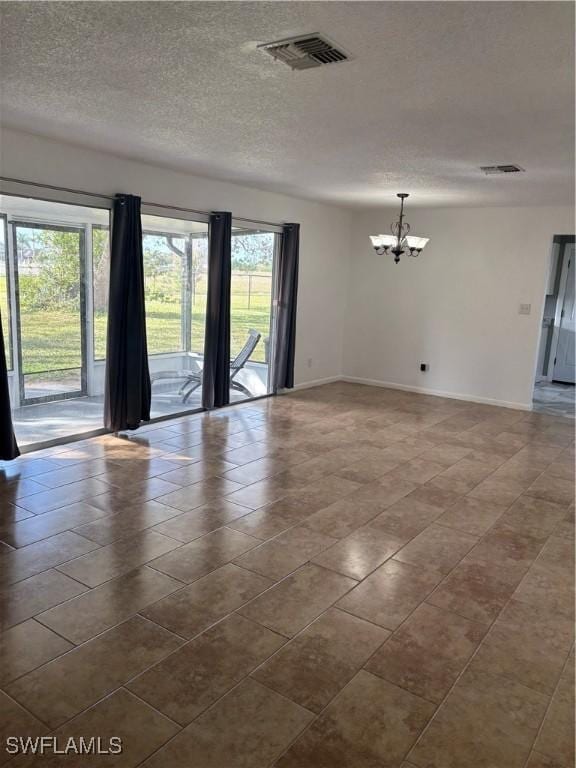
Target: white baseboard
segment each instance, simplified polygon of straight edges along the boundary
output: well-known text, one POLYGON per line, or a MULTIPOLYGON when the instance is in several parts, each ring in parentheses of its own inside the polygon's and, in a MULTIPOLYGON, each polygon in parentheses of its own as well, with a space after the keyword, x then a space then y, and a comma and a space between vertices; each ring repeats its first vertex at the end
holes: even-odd
POLYGON ((339 379, 346 382, 412 392, 427 395, 440 397, 507 408, 525 411, 531 411, 533 408, 532 404, 506 401, 471 395, 440 391, 423 387, 410 386, 396 383, 350 376, 343 376, 339 379))
MULTIPOLYGON (((297 390, 305 389, 345 380, 340 374, 336 376, 328 377, 324 378, 301 383, 295 384, 294 389, 297 390)), ((283 392, 289 392, 292 390, 283 390, 283 392)))

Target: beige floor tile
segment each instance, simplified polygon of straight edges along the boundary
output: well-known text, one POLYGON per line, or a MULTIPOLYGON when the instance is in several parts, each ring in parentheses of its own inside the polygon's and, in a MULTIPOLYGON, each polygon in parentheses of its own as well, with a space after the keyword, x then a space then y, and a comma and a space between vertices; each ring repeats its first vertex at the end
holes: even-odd
POLYGON ((136 482, 132 482, 128 485, 118 486, 109 486, 106 492, 90 499, 92 505, 101 509, 109 515, 122 512, 126 507, 146 502, 179 490, 180 486, 164 481, 157 477, 152 477, 136 482))
POLYGON ((142 610, 141 614, 182 637, 192 638, 273 585, 273 581, 232 564, 227 564, 198 580, 190 585, 142 610))
POLYGON ((225 461, 237 466, 241 466, 265 457, 271 452, 270 446, 264 443, 257 443, 230 450, 223 454, 225 461))
POLYGON ((73 645, 31 618, 1 633, 0 634, 0 687, 72 649, 73 645))
POLYGON ((466 558, 458 564, 434 592, 427 598, 427 602, 438 607, 451 611, 469 619, 488 624, 494 621, 516 588, 518 581, 517 575, 491 562, 476 561, 466 558))
POLYGON ((101 494, 108 490, 108 485, 97 478, 90 478, 72 483, 61 487, 40 492, 20 499, 18 505, 36 514, 41 514, 79 501, 88 500, 101 494))
POLYGON ((129 683, 128 688, 156 708, 182 725, 188 724, 282 646, 286 642, 285 638, 234 613, 183 646, 170 656, 129 683))
POLYGON ((339 601, 336 606, 390 630, 395 630, 429 594, 442 578, 442 574, 434 570, 410 565, 391 559, 386 562, 339 601))
POLYGON ((574 731, 575 715, 574 692, 574 661, 573 656, 563 673, 544 721, 542 729, 535 744, 535 750, 555 760, 562 765, 572 766, 574 762, 575 746, 575 736, 574 731))
POLYGON ((471 449, 455 445, 440 443, 428 449, 420 455, 420 459, 440 464, 444 466, 451 466, 459 461, 472 452, 471 449))
POLYGON ((128 619, 146 606, 159 600, 182 587, 182 583, 147 567, 142 567, 103 584, 36 617, 39 621, 75 644, 79 644, 128 619))
POLYGON ((225 472, 223 476, 225 479, 245 485, 251 484, 278 473, 282 470, 284 464, 277 459, 273 459, 269 457, 264 457, 253 461, 240 467, 234 467, 225 472))
POLYGON ((32 738, 46 734, 48 730, 44 724, 35 718, 5 693, 0 690, 0 743, 2 747, 0 751, 0 766, 5 765, 12 758, 5 749, 8 737, 13 737, 25 739, 32 738))
POLYGON ((394 469, 398 466, 398 462, 389 459, 385 460, 378 457, 363 459, 349 464, 334 472, 338 477, 358 483, 362 484, 371 482, 381 477, 394 469))
POLYGON ((248 678, 224 697, 144 764, 142 768, 189 768, 194 765, 203 768, 259 768, 270 765, 311 721, 313 715, 287 699, 248 678))
POLYGON ((488 478, 475 487, 470 493, 470 496, 491 503, 503 506, 510 506, 525 490, 525 485, 514 480, 503 478, 488 477, 488 478))
POLYGON ((355 493, 351 496, 337 501, 307 518, 304 522, 305 526, 319 533, 338 539, 344 538, 363 525, 377 516, 383 507, 376 501, 360 501, 355 493))
POLYGON ((434 711, 434 705, 371 674, 361 670, 329 705, 321 715, 277 763, 278 768, 370 768, 400 765, 404 756, 415 741, 434 711))
POLYGON ((178 510, 151 500, 124 508, 121 512, 104 517, 75 529, 75 533, 79 534, 101 545, 109 544, 119 539, 135 535, 141 531, 163 522, 180 514, 178 510))
POLYGON ((385 561, 394 555, 403 545, 403 541, 375 528, 365 526, 357 530, 328 549, 315 556, 311 562, 357 580, 363 579, 385 561))
MULTIPOLYGON (((171 454, 169 459, 154 455, 150 451, 148 456, 138 458, 114 457, 109 461, 105 472, 99 478, 111 485, 125 488, 126 477, 131 477, 135 483, 141 482, 148 478, 159 476, 180 468, 184 462, 171 461, 171 454)), ((155 431, 160 438, 160 430, 155 431)))
POLYGON ((470 550, 477 543, 478 538, 456 530, 439 525, 431 524, 396 554, 395 559, 409 564, 431 568, 447 574, 470 550))
MULTIPOLYGON (((73 464, 64 466, 35 476, 36 481, 40 483, 45 487, 53 489, 99 475, 106 471, 107 461, 103 459, 97 459, 93 458, 90 460, 80 461, 73 464)), ((105 479, 101 477, 98 479, 105 479)))
POLYGON ((86 523, 105 516, 106 512, 98 508, 91 503, 96 500, 91 498, 90 503, 80 502, 65 506, 58 509, 13 523, 9 522, 0 526, 0 539, 15 547, 23 547, 86 523))
POLYGON ((511 571, 517 572, 519 581, 540 553, 545 543, 545 538, 542 534, 530 535, 507 526, 500 520, 495 525, 470 552, 469 560, 480 561, 505 566, 511 571))
POLYGON ((444 510, 456 503, 462 495, 453 491, 442 489, 428 483, 426 483, 415 490, 406 497, 408 501, 418 501, 430 506, 436 507, 439 511, 444 510))
POLYGON ((337 539, 318 533, 303 526, 296 526, 287 530, 276 537, 253 549, 236 559, 236 564, 276 581, 280 580, 306 563, 317 553, 336 543, 337 539))
POLYGON ((319 713, 349 681, 371 655, 388 637, 389 633, 383 629, 337 609, 332 608, 317 619, 252 674, 259 681, 311 711, 319 713))
POLYGON ((337 475, 330 474, 312 482, 306 486, 306 490, 313 492, 325 493, 327 498, 331 498, 334 501, 340 498, 345 497, 363 488, 362 484, 342 478, 335 476, 337 475))
POLYGON ((107 581, 130 571, 161 555, 181 546, 180 542, 157 533, 145 531, 128 538, 121 539, 58 567, 58 570, 91 587, 95 587, 107 581))
POLYGON ((437 518, 436 522, 442 525, 459 530, 474 536, 481 536, 489 530, 498 520, 506 510, 506 507, 491 504, 475 499, 470 496, 464 496, 437 518))
POLYGON ((263 541, 273 538, 294 525, 294 520, 290 517, 286 517, 279 512, 271 511, 269 505, 252 511, 246 508, 246 515, 231 522, 227 527, 263 541))
POLYGON ((184 543, 188 543, 192 540, 223 526, 248 514, 248 509, 222 499, 218 499, 184 514, 177 512, 177 516, 154 526, 154 531, 168 536, 184 543))
POLYGON ((164 629, 140 617, 135 617, 116 627, 8 685, 7 692, 41 720, 52 727, 57 727, 160 660, 178 647, 183 641, 164 629))
POLYGON ((386 509, 370 521, 368 528, 382 531, 405 543, 427 528, 439 515, 440 511, 437 507, 415 499, 411 494, 386 509))
POLYGON ((86 587, 82 584, 55 570, 48 570, 11 585, 0 587, 0 632, 28 619, 39 613, 80 594, 86 591, 86 587))
POLYGON ((574 483, 572 479, 564 479, 557 477, 553 477, 544 472, 526 491, 526 495, 567 506, 574 501, 574 483))
POLYGON ((547 567, 563 571, 568 575, 572 574, 574 570, 574 545, 571 537, 567 538, 554 535, 549 537, 540 552, 536 562, 547 567))
POLYGON ((410 482, 419 485, 424 484, 433 478, 446 470, 446 466, 441 463, 425 459, 420 456, 402 464, 387 475, 387 479, 397 479, 410 482))
POLYGON ((551 695, 554 691, 574 640, 574 629, 572 621, 548 610, 511 600, 495 622, 475 658, 478 667, 510 678, 541 693, 551 695))
POLYGON ((536 561, 530 568, 514 593, 514 598, 519 601, 543 608, 548 608, 565 617, 574 620, 574 602, 575 594, 573 578, 562 569, 557 569, 536 561))
POLYGON ((367 670, 427 700, 438 703, 442 701, 485 635, 487 627, 452 613, 423 603, 373 656, 366 665, 367 670))
POLYGON ((159 502, 175 508, 183 512, 187 512, 208 503, 214 499, 226 496, 242 489, 243 485, 218 477, 214 477, 199 482, 191 486, 174 491, 156 498, 159 502))
POLYGON ((389 507, 412 492, 418 487, 415 483, 400 479, 390 477, 389 475, 385 475, 372 483, 363 486, 358 491, 354 498, 360 501, 364 500, 378 504, 380 511, 389 507))
POLYGON ((356 585, 356 581, 311 564, 303 567, 239 610, 242 615, 288 637, 292 637, 334 603, 349 590, 356 585))
POLYGON ((252 537, 228 528, 221 528, 191 542, 181 546, 177 549, 152 561, 150 566, 183 582, 190 583, 229 562, 258 544, 258 540, 252 537))
POLYGON ((221 459, 213 459, 211 460, 205 460, 187 464, 184 466, 161 474, 160 478, 164 480, 180 486, 185 487, 212 477, 221 476, 226 472, 235 468, 237 464, 221 459))
POLYGON ((408 760, 426 768, 505 768, 522 768, 529 755, 530 749, 547 706, 548 698, 519 684, 493 674, 473 669, 472 664, 460 679, 417 744, 408 755, 408 760))
MULTIPOLYGON (((134 768, 161 747, 180 730, 178 726, 124 689, 119 689, 57 730, 53 735, 58 739, 58 746, 61 750, 66 744, 68 739, 74 738, 78 744, 82 737, 88 742, 91 736, 101 739, 102 749, 108 749, 110 744, 114 745, 113 738, 121 739, 121 754, 104 756, 96 754, 84 755, 79 759, 83 768, 97 768, 103 764, 117 768, 134 768)), ((41 759, 41 765, 47 768, 68 768, 74 758, 73 754, 63 755, 51 754, 41 759)), ((16 762, 20 768, 35 768, 38 764, 38 757, 32 757, 16 762)))
POLYGON ((337 543, 337 539, 313 531, 305 525, 296 525, 274 538, 277 543, 298 549, 304 555, 311 557, 322 550, 337 543))
POLYGON ((441 472, 430 480, 430 485, 445 490, 454 492, 463 495, 469 492, 493 472, 493 467, 467 458, 465 458, 441 472))
POLYGON ((504 513, 498 522, 508 527, 523 533, 535 536, 546 536, 551 535, 560 522, 566 517, 566 506, 542 500, 523 494, 504 513))
POLYGON ((7 585, 19 581, 66 562, 98 548, 97 544, 71 531, 66 531, 52 537, 6 553, 0 556, 0 584, 7 585))

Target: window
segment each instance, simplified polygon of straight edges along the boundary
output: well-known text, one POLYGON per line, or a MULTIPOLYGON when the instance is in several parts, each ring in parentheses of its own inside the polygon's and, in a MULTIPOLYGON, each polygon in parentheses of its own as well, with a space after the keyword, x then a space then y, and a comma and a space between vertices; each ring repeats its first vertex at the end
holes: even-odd
POLYGON ((201 387, 204 350, 204 340, 207 282, 207 238, 208 228, 206 223, 142 214, 147 341, 152 382, 152 415, 157 416, 201 407, 201 387))
POLYGON ((104 360, 106 355, 109 284, 110 258, 109 227, 101 225, 93 225, 91 234, 92 250, 92 295, 93 317, 93 355, 95 360, 104 360))
POLYGON ((186 329, 185 316, 188 310, 186 291, 187 250, 189 246, 189 236, 149 231, 143 231, 143 254, 145 289, 148 353, 155 354, 181 352, 186 348, 186 329))

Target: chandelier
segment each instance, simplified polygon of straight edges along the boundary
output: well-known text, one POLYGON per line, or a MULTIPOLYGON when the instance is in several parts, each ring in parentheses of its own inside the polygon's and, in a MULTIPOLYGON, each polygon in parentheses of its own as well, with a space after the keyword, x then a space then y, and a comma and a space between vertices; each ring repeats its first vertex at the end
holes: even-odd
POLYGON ((391 253, 394 255, 394 262, 398 264, 401 255, 417 257, 429 241, 429 239, 409 235, 410 229, 410 225, 404 221, 404 201, 409 195, 406 193, 398 193, 397 197, 401 199, 401 205, 399 219, 391 225, 391 235, 385 235, 382 234, 370 236, 373 246, 377 254, 380 255, 391 253))

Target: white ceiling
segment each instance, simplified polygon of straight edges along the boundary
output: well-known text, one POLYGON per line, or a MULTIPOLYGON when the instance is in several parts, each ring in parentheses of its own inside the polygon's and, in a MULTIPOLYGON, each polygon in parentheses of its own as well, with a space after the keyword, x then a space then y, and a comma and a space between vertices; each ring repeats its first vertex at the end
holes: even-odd
POLYGON ((570 2, 0 2, 2 22, 2 119, 7 125, 158 164, 268 189, 360 208, 395 202, 396 191, 411 192, 410 205, 517 205, 570 203, 573 189, 574 65, 573 53, 574 7, 570 2), (323 32, 353 55, 350 62, 295 73, 256 49, 257 43, 309 32, 323 32), (478 169, 479 165, 517 163, 527 172, 513 177, 485 177, 478 169))

